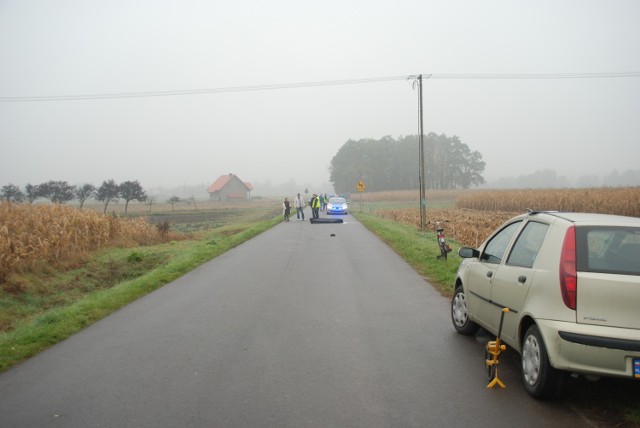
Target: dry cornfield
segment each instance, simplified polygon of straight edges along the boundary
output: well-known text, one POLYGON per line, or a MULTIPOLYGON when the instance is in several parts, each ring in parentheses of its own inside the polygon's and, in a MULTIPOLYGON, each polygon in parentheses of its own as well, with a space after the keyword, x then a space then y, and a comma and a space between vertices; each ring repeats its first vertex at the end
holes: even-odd
POLYGON ((514 190, 483 190, 467 191, 458 195, 456 202, 456 207, 488 211, 512 211, 523 212, 529 209, 536 210, 584 212, 612 214, 640 217, 640 187, 629 187, 627 188, 600 188, 578 189, 536 189, 514 190))
MULTIPOLYGON (((445 232, 449 239, 452 239, 464 245, 476 247, 496 229, 502 223, 515 215, 520 214, 519 212, 493 212, 464 209, 427 209, 426 217, 428 222, 442 221, 448 221, 445 225, 445 232)), ((407 209, 387 209, 374 211, 374 214, 384 218, 409 224, 420 227, 420 211, 416 208, 409 208, 407 209)), ((433 226, 433 223, 426 225, 429 227, 433 226)))
MULTIPOLYGON (((197 199, 195 200, 184 198, 173 205, 167 202, 160 201, 156 201, 151 205, 147 202, 142 203, 133 201, 129 204, 127 212, 141 214, 147 213, 174 212, 187 211, 191 212, 198 211, 203 211, 218 210, 222 208, 232 208, 263 207, 268 208, 274 206, 274 201, 270 199, 254 200, 244 200, 228 202, 223 202, 206 199, 197 199)), ((125 207, 123 201, 116 201, 108 205, 108 212, 119 214, 123 214, 125 207)), ((96 211, 102 213, 104 210, 104 204, 91 201, 84 204, 83 209, 96 211)), ((72 202, 66 206, 74 206, 72 202)))
MULTIPOLYGON (((420 195, 418 190, 403 190, 401 191, 365 192, 351 194, 351 199, 360 202, 403 202, 420 201, 420 195)), ((461 191, 459 190, 427 190, 424 197, 429 201, 455 200, 461 191)))
POLYGON ((24 272, 40 261, 55 263, 69 257, 85 254, 89 251, 112 245, 133 245, 160 242, 158 230, 144 219, 124 219, 111 215, 105 215, 89 210, 82 210, 60 205, 28 205, 0 203, 0 281, 12 272, 24 272))
MULTIPOLYGON (((529 209, 557 211, 593 212, 640 217, 640 187, 628 188, 561 189, 501 190, 478 190, 450 193, 455 196, 455 209, 427 209, 427 221, 435 221, 448 220, 446 227, 447 236, 464 245, 476 247, 506 220, 529 209)), ((418 208, 384 209, 374 211, 376 215, 420 227, 420 213, 418 208)), ((401 200, 396 196, 386 195, 392 200, 401 200)))

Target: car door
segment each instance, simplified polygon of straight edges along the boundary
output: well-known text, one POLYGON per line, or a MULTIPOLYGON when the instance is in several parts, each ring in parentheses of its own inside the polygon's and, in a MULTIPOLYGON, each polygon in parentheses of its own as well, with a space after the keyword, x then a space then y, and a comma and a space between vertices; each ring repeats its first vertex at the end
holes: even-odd
POLYGON ((519 228, 522 224, 522 220, 518 220, 507 225, 491 237, 482 250, 479 259, 470 265, 467 279, 468 299, 469 310, 475 321, 489 329, 497 328, 494 321, 495 315, 495 308, 491 300, 491 290, 493 278, 500 268, 507 249, 511 241, 519 228))
POLYGON ((492 308, 491 321, 492 325, 499 325, 503 308, 508 308, 509 312, 505 314, 501 335, 507 342, 516 340, 521 311, 531 284, 536 274, 535 262, 550 225, 536 221, 528 221, 522 228, 511 248, 503 265, 494 274, 492 278, 491 293, 492 308))

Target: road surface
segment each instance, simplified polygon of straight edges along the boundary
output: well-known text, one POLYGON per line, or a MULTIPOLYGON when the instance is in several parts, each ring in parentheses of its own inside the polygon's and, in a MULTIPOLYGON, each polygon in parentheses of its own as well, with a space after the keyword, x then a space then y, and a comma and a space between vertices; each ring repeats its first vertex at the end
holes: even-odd
POLYGON ((403 427, 588 426, 588 421, 565 405, 531 400, 522 387, 515 356, 506 355, 499 375, 508 388, 486 389, 482 338, 457 335, 450 323, 449 302, 389 248, 349 215, 342 224, 312 224, 294 219, 281 224, 126 307, 24 363, 0 375, 0 427, 367 427, 403 427))

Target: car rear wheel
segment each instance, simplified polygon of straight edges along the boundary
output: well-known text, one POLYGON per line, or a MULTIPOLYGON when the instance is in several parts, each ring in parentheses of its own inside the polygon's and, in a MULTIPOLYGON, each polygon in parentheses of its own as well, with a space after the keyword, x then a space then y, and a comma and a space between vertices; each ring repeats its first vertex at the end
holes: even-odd
POLYGON ((552 367, 549 361, 547 352, 539 330, 536 325, 531 325, 525 334, 522 347, 522 372, 524 384, 528 393, 535 398, 546 399, 557 397, 560 393, 564 382, 565 373, 552 367))
POLYGON ((466 303, 466 298, 463 287, 460 284, 455 290, 451 303, 451 312, 452 322, 454 327, 458 333, 466 335, 473 335, 478 331, 479 327, 478 325, 469 319, 466 303))

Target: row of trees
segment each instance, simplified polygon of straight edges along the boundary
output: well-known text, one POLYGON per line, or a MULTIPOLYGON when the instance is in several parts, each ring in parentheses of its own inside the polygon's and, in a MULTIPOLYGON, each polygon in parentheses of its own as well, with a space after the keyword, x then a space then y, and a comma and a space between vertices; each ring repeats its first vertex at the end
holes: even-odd
POLYGON ((75 199, 80 203, 80 209, 86 201, 93 198, 104 203, 104 213, 106 213, 107 207, 110 202, 117 199, 123 199, 125 203, 125 213, 127 212, 129 201, 136 200, 143 203, 148 197, 138 181, 128 181, 118 184, 112 179, 103 181, 101 187, 96 187, 90 183, 79 186, 74 186, 65 181, 50 181, 37 185, 27 184, 23 192, 17 185, 9 184, 0 188, 0 199, 10 202, 25 202, 32 203, 40 198, 47 199, 54 203, 62 204, 75 199))
POLYGON ((532 173, 517 176, 505 177, 486 183, 486 187, 493 188, 516 189, 539 188, 587 188, 610 187, 631 187, 640 186, 640 170, 627 170, 620 172, 614 169, 612 172, 601 177, 595 174, 584 175, 572 180, 566 176, 557 174, 557 171, 550 169, 546 169, 536 171, 532 173))
MULTIPOLYGON (((358 180, 364 180, 368 190, 377 191, 409 190, 419 188, 419 136, 404 136, 396 140, 389 136, 376 140, 371 139, 349 140, 339 150, 332 160, 330 167, 330 180, 338 194, 352 192, 358 180)), ((451 137, 430 133, 424 139, 425 187, 429 189, 444 189, 467 188, 483 184, 485 180, 482 175, 486 166, 479 151, 473 151, 456 136, 451 137)))

